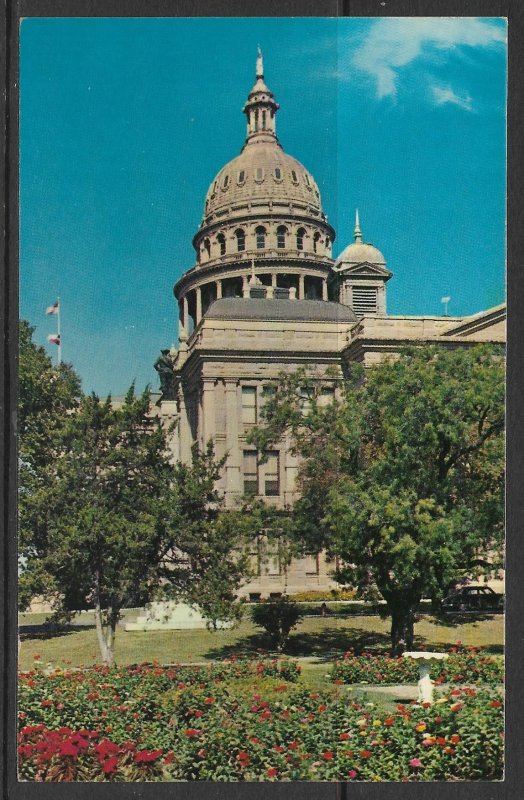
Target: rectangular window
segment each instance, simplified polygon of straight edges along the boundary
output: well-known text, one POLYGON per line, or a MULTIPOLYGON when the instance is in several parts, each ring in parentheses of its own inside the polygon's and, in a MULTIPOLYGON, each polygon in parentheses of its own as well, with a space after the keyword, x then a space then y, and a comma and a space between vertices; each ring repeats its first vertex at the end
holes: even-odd
POLYGON ((255 425, 257 422, 257 403, 256 386, 244 386, 242 389, 242 422, 246 425, 255 425))
POLYGON ((324 407, 330 404, 334 399, 335 395, 335 391, 334 387, 322 387, 321 390, 320 395, 318 400, 319 406, 324 407))
POLYGON ((377 314, 377 287, 367 286, 352 286, 352 309, 357 315, 373 314, 377 314))
POLYGON ((305 415, 309 413, 311 409, 311 401, 313 397, 314 392, 312 387, 300 387, 300 408, 303 414, 305 415))
POLYGON ((263 455, 268 459, 264 465, 264 496, 280 496, 279 465, 279 452, 267 451, 263 455))
POLYGON ((243 451, 243 468, 244 490, 244 495, 258 495, 258 472, 257 455, 256 451, 243 451))
POLYGON ((306 554, 305 559, 306 563, 305 568, 306 575, 319 575, 319 555, 314 553, 310 554, 306 554))
POLYGON ((268 544, 267 550, 266 569, 266 574, 269 575, 277 576, 281 574, 281 567, 280 550, 278 542, 272 542, 268 544))

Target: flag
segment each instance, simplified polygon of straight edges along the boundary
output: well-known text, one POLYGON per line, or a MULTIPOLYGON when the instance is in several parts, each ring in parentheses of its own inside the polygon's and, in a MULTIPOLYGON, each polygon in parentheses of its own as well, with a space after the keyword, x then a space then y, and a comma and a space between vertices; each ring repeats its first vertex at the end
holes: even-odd
POLYGON ((46 314, 58 314, 59 312, 59 302, 58 300, 52 305, 46 308, 46 314))
POLYGON ((51 334, 47 336, 48 343, 49 342, 58 345, 60 345, 60 334, 51 334))

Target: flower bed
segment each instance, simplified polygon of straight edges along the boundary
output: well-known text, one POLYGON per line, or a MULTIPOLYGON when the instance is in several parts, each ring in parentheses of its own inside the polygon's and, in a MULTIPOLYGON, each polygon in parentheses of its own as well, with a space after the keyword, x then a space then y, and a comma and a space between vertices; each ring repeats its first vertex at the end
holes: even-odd
MULTIPOLYGON (((331 679, 334 683, 385 685, 411 684, 418 682, 419 672, 417 664, 411 659, 364 653, 357 656, 350 651, 346 653, 341 661, 335 662, 330 673, 331 679)), ((452 648, 448 659, 432 665, 430 675, 436 684, 447 683, 480 683, 494 686, 503 682, 503 665, 501 661, 483 654, 474 648, 457 648, 452 648)))
POLYGON ((20 676, 19 775, 22 780, 55 781, 146 781, 193 780, 227 781, 296 780, 414 781, 419 780, 494 780, 502 778, 503 724, 502 701, 495 690, 456 689, 433 706, 401 705, 391 714, 352 701, 346 692, 311 693, 292 682, 299 675, 295 664, 287 661, 236 661, 205 668, 142 666, 45 675, 35 670, 20 676))

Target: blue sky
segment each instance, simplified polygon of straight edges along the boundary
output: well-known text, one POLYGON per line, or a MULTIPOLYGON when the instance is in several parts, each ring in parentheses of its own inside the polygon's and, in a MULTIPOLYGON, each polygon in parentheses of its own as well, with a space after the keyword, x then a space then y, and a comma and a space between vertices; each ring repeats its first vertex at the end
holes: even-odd
MULTIPOLYGON (((506 21, 482 18, 379 19, 249 18, 150 19, 24 19, 21 29, 20 114, 21 179, 20 314, 36 326, 35 340, 44 345, 56 319, 43 312, 59 296, 61 300, 63 356, 81 375, 84 390, 120 395, 134 379, 138 388, 159 386, 153 364, 161 348, 177 342, 177 310, 171 288, 195 260, 191 240, 199 225, 207 188, 220 168, 240 152, 246 132, 242 106, 253 83, 257 43, 263 48, 266 81, 280 104, 276 130, 285 151, 299 159, 315 176, 329 220, 336 230, 335 255, 352 240, 355 210, 358 206, 364 239, 380 247, 394 276, 388 284, 388 312, 394 314, 442 314, 441 296, 450 295, 449 314, 470 314, 505 300, 505 181, 506 21)), ((55 359, 57 347, 45 344, 55 359)))

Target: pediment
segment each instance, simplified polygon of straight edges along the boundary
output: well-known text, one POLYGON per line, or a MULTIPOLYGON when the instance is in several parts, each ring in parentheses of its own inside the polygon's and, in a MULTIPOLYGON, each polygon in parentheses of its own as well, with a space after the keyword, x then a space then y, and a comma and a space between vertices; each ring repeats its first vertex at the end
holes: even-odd
POLYGON ((356 277, 356 276, 369 277, 389 277, 392 273, 385 268, 368 262, 362 262, 362 263, 350 266, 345 266, 338 271, 340 275, 356 277))

